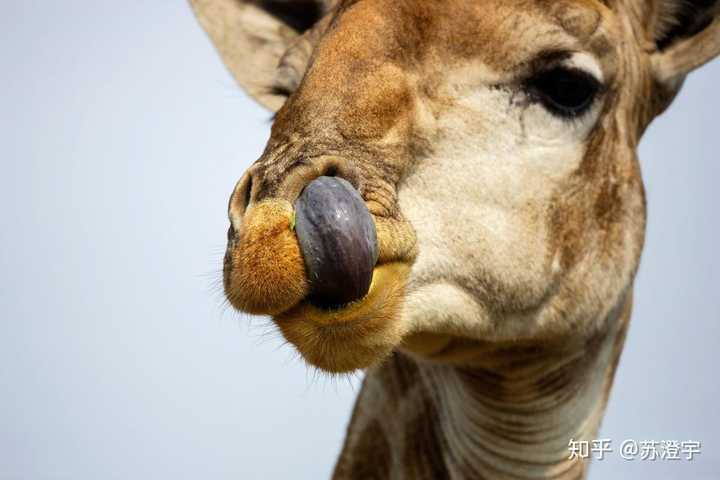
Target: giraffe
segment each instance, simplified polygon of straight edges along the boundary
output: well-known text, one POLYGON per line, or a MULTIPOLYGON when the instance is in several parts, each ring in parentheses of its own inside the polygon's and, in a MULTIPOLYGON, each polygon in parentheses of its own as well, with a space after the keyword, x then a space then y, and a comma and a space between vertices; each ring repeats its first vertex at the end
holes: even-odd
POLYGON ((234 308, 251 313, 271 315, 276 326, 308 363, 328 372, 366 371, 333 478, 338 479, 585 479, 590 461, 568 456, 568 441, 594 439, 602 419, 631 315, 633 283, 644 243, 646 204, 636 148, 646 126, 672 102, 687 74, 720 54, 720 4, 711 0, 246 0, 191 0, 192 7, 232 74, 251 97, 275 113, 266 149, 238 182, 230 198, 228 244, 224 265, 224 292, 234 308), (341 307, 324 308, 309 299, 312 287, 294 229, 294 203, 307 184, 322 175, 344 178, 359 192, 376 226, 378 253, 369 289, 364 297, 341 307))

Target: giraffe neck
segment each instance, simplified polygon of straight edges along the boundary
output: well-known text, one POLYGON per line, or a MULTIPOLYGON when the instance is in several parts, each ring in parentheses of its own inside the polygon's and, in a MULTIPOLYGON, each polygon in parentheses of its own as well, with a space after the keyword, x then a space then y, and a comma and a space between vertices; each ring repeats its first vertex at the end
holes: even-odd
POLYGON ((463 352, 463 366, 423 360, 398 352, 382 365, 368 373, 354 410, 345 444, 334 474, 335 479, 385 478, 402 479, 505 479, 584 479, 588 462, 569 458, 569 440, 592 440, 596 435, 604 410, 624 338, 628 313, 605 332, 581 342, 559 346, 482 345, 475 342, 455 340, 452 349, 463 352))

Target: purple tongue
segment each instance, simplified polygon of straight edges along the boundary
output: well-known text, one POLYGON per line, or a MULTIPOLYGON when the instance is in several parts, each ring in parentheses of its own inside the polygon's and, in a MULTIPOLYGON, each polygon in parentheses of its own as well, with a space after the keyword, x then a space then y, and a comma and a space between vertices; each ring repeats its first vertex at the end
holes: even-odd
POLYGON ((373 219, 359 193, 349 182, 341 178, 324 176, 318 178, 306 186, 295 204, 296 216, 296 233, 304 259, 311 287, 310 301, 325 308, 335 308, 364 297, 369 290, 373 271, 378 255, 376 230, 373 219))

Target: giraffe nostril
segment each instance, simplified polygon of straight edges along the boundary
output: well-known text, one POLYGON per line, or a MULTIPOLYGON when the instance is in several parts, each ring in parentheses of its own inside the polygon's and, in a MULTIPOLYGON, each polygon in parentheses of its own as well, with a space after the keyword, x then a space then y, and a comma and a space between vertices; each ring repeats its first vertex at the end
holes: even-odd
POLYGON ((342 178, 324 176, 318 178, 306 186, 296 203, 296 233, 304 259, 311 288, 310 300, 318 306, 329 308, 341 306, 364 297, 369 290, 374 268, 378 255, 376 231, 374 221, 359 193, 351 184, 342 178))
POLYGON ((331 177, 339 176, 338 175, 338 167, 335 165, 330 165, 327 169, 324 174, 324 176, 331 177))
POLYGON ((228 210, 228 214, 232 229, 236 232, 240 230, 243 215, 244 215, 252 199, 253 177, 253 173, 249 169, 238 182, 230 198, 228 210))
POLYGON ((252 174, 248 174, 247 181, 244 186, 244 190, 242 198, 243 198, 243 210, 245 210, 250 203, 253 184, 252 174))

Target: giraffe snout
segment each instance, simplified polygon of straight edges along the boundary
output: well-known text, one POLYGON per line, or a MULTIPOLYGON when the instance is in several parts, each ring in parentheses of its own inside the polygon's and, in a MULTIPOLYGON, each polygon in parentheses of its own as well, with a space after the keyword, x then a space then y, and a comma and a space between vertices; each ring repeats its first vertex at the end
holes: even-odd
POLYGON ((254 200, 258 184, 256 167, 251 167, 236 184, 229 201, 228 212, 230 223, 227 248, 223 268, 223 280, 226 297, 235 308, 248 313, 275 315, 290 308, 302 300, 308 294, 308 284, 301 252, 293 230, 294 214, 292 205, 286 200, 279 198, 270 198, 260 201, 254 200))
POLYGON ((380 188, 386 184, 342 159, 321 157, 313 161, 297 162, 288 166, 269 162, 258 162, 238 182, 231 196, 228 212, 231 224, 223 272, 226 297, 235 308, 248 313, 271 315, 286 339, 293 344, 308 362, 329 371, 342 372, 365 367, 381 360, 401 341, 405 326, 400 320, 400 312, 411 265, 417 253, 414 230, 395 209, 391 189, 380 188))
POLYGON ((231 225, 228 235, 228 244, 224 272, 226 296, 235 307, 246 312, 273 315, 284 311, 305 299, 322 308, 329 309, 338 308, 364 297, 370 288, 374 268, 378 258, 378 244, 374 220, 360 194, 351 183, 341 177, 320 176, 303 186, 293 204, 288 199, 289 195, 266 197, 258 201, 252 185, 257 185, 256 173, 251 168, 237 184, 230 198, 228 213, 231 225))

